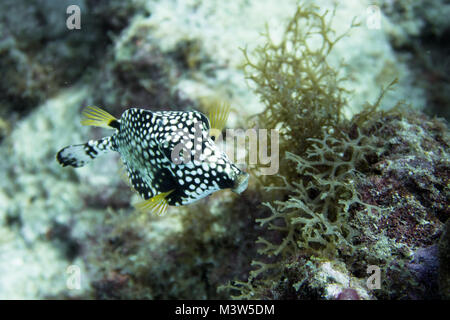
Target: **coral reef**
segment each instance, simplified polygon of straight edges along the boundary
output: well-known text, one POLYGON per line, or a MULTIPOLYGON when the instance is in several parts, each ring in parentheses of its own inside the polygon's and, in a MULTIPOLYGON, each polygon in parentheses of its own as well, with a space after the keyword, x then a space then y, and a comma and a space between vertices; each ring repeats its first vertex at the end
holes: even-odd
POLYGON ((54 95, 58 90, 78 81, 91 67, 95 67, 101 60, 111 42, 111 36, 120 31, 125 26, 130 14, 139 9, 139 4, 130 5, 117 1, 105 5, 106 1, 99 2, 78 0, 74 1, 19 1, 8 1, 1 2, 0 19, 0 67, 3 73, 3 80, 0 85, 0 98, 2 102, 1 117, 12 112, 22 114, 37 106, 50 96, 54 95), (68 31, 65 23, 66 15, 66 8, 70 5, 78 5, 82 11, 82 30, 68 31))
POLYGON ((448 206, 449 180, 450 163, 448 159, 448 129, 442 120, 430 119, 421 114, 402 111, 395 115, 385 116, 366 132, 378 140, 377 144, 383 150, 378 160, 373 166, 373 171, 359 187, 362 200, 387 209, 374 212, 370 215, 358 214, 358 224, 373 227, 367 228, 358 228, 365 234, 357 240, 365 242, 364 258, 370 261, 378 260, 377 265, 383 265, 386 269, 384 286, 377 294, 377 298, 435 298, 440 296, 436 285, 431 284, 438 279, 428 279, 427 285, 416 285, 425 281, 422 275, 416 271, 431 268, 430 274, 437 278, 437 253, 433 246, 437 243, 450 213, 448 206), (424 267, 416 267, 421 256, 427 256, 424 267), (376 243, 383 243, 389 247, 389 256, 381 252, 387 250, 376 243), (415 271, 404 279, 409 270, 415 271), (400 269, 395 271, 396 263, 400 269), (400 278, 404 281, 400 287, 400 278), (397 261, 392 261, 395 256, 397 261))
MULTIPOLYGON (((424 108, 424 92, 413 83, 411 73, 398 51, 392 50, 386 32, 394 46, 407 27, 421 28, 415 17, 410 25, 392 23, 380 30, 368 30, 361 19, 368 5, 365 1, 333 5, 334 1, 322 0, 319 8, 306 2, 262 0, 212 1, 69 1, 82 7, 82 31, 67 31, 65 24, 67 1, 5 1, 0 4, 0 69, 4 76, 0 86, 0 191, 0 298, 113 299, 211 299, 223 298, 286 299, 408 299, 449 298, 449 184, 448 129, 445 122, 410 110, 424 108), (147 216, 134 212, 131 204, 138 200, 118 174, 117 156, 105 156, 82 169, 59 168, 54 158, 59 147, 107 135, 102 131, 79 126, 81 107, 97 104, 117 116, 127 107, 143 107, 155 110, 206 110, 220 99, 233 105, 229 126, 280 130, 280 174, 261 177, 258 166, 249 167, 252 175, 248 190, 239 196, 225 190, 190 206, 170 208, 165 217, 147 216), (381 273, 380 290, 367 287, 368 266, 379 266, 381 273), (69 288, 67 269, 76 266, 81 274, 81 288, 69 288), (403 106, 395 101, 407 97, 414 106, 403 106), (263 38, 257 35, 268 22, 263 38)), ((383 21, 402 21, 385 1, 383 21)), ((444 21, 433 25, 433 35, 445 40, 444 21)), ((446 77, 432 72, 426 75, 442 85, 446 77)), ((446 99, 435 102, 447 108, 446 99)), ((409 34, 399 46, 408 45, 409 34)), ((410 14, 417 15, 416 4, 410 14)))
POLYGON ((450 226, 450 221, 448 218, 446 223, 445 228, 438 245, 439 253, 439 289, 443 299, 450 299, 450 226))
POLYGON ((90 250, 86 256, 86 261, 92 281, 93 290, 92 294, 94 298, 111 299, 123 298, 176 299, 188 298, 205 299, 228 298, 227 294, 217 292, 216 287, 234 278, 245 279, 246 274, 250 271, 250 258, 256 254, 254 244, 257 236, 262 231, 253 221, 264 214, 264 210, 254 210, 259 204, 258 194, 253 192, 245 195, 243 201, 233 201, 229 194, 210 197, 206 205, 194 205, 188 209, 171 208, 164 219, 171 222, 163 221, 157 217, 135 217, 123 212, 110 213, 106 224, 98 227, 92 235, 88 236, 90 244, 96 250, 90 250), (166 233, 165 237, 155 236, 159 233, 166 233), (100 254, 103 259, 97 259, 100 254))
POLYGON ((449 87, 449 80, 450 64, 448 64, 450 25, 446 17, 450 12, 450 4, 446 1, 386 1, 382 0, 375 2, 389 19, 386 25, 386 31, 394 48, 403 59, 408 63, 411 70, 415 75, 414 80, 416 86, 425 88, 427 103, 426 114, 441 116, 450 119, 450 108, 446 107, 450 104, 449 87))
MULTIPOLYGON (((280 167, 282 186, 266 187, 267 193, 276 190, 282 193, 281 200, 266 202, 272 214, 256 221, 277 235, 266 235, 258 239, 260 258, 251 263, 258 268, 251 271, 247 282, 235 281, 224 287, 238 292, 237 298, 336 298, 340 293, 330 294, 329 283, 316 280, 325 263, 337 265, 341 262, 341 270, 356 277, 352 282, 360 285, 366 276, 365 269, 372 264, 382 269, 383 279, 382 287, 369 293, 366 288, 357 292, 365 298, 413 298, 440 297, 437 287, 437 253, 424 248, 438 241, 444 223, 448 218, 448 177, 450 163, 448 159, 448 130, 445 124, 408 111, 399 104, 387 112, 377 111, 384 95, 394 85, 395 81, 382 91, 376 103, 367 105, 348 122, 340 117, 342 107, 340 80, 325 61, 334 43, 330 38, 326 15, 319 15, 314 7, 299 7, 287 29, 280 45, 274 45, 268 36, 268 43, 257 51, 260 60, 256 63, 247 60, 250 76, 267 108, 258 118, 263 128, 282 128, 280 152, 285 152, 285 162, 280 167), (305 39, 307 34, 319 34, 323 40, 316 51, 311 51, 305 39), (421 290, 416 285, 425 281, 429 274, 434 275, 430 283, 421 290), (429 252, 423 266, 415 262, 423 252, 429 252), (323 83, 313 80, 326 78, 323 83)), ((275 183, 271 176, 266 182, 275 183)), ((341 280, 341 290, 346 289, 341 280)))
MULTIPOLYGON (((448 204, 450 163, 448 155, 449 147, 447 143, 449 134, 445 124, 439 120, 431 120, 423 115, 400 109, 385 113, 376 111, 362 127, 350 122, 347 137, 337 139, 324 132, 323 139, 309 139, 315 143, 301 156, 286 152, 286 159, 295 163, 298 175, 291 184, 283 177, 284 185, 265 188, 269 192, 274 189, 284 191, 283 199, 265 203, 271 210, 270 216, 256 220, 270 231, 258 239, 260 259, 253 262, 257 269, 251 271, 248 282, 236 281, 227 287, 239 291, 238 298, 335 298, 339 293, 330 294, 329 282, 317 280, 325 263, 341 264, 340 271, 355 277, 349 281, 353 286, 359 286, 358 295, 364 298, 403 299, 422 299, 443 297, 438 289, 439 261, 436 244, 450 213, 448 204), (366 269, 369 265, 380 266, 383 281, 380 289, 369 292, 363 282, 367 278, 366 269)), ((341 289, 348 287, 348 282, 334 280, 341 289)))

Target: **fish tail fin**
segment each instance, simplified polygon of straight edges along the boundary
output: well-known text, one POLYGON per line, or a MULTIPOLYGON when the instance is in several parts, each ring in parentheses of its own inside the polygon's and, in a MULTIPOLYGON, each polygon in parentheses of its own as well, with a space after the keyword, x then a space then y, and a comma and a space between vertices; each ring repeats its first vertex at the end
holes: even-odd
POLYGON ((82 115, 83 117, 81 121, 81 125, 94 126, 112 129, 110 128, 119 129, 120 125, 119 121, 113 116, 107 112, 98 107, 94 106, 88 106, 83 110, 82 115))
POLYGON ((141 202, 137 203, 134 205, 137 210, 142 211, 149 211, 156 214, 161 216, 162 215, 167 211, 169 205, 168 203, 167 196, 175 190, 170 190, 170 191, 159 194, 151 198, 141 202))
POLYGON ((81 167, 85 165, 100 155, 109 151, 114 150, 112 144, 111 137, 107 137, 99 140, 92 140, 84 144, 72 145, 66 147, 62 149, 57 153, 56 158, 59 163, 64 167, 69 165, 75 167, 81 167))
POLYGON ((215 138, 213 139, 216 140, 217 138, 221 133, 226 124, 231 108, 229 103, 225 102, 216 105, 209 111, 210 129, 210 136, 215 138))

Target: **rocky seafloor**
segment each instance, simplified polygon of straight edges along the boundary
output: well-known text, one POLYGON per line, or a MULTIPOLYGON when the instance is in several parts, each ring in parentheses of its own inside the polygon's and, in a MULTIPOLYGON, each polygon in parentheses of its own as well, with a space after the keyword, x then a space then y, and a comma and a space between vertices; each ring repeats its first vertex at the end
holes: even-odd
POLYGON ((270 0, 202 1, 198 0, 122 1, 2 1, 0 5, 0 209, 0 299, 332 299, 450 299, 449 175, 450 171, 448 121, 450 115, 448 45, 450 6, 443 1, 341 1, 335 9, 333 1, 278 1, 270 0), (132 205, 139 200, 120 176, 117 154, 106 155, 80 169, 61 168, 55 159, 56 152, 64 146, 108 135, 107 130, 80 126, 81 110, 88 105, 98 105, 118 117, 128 107, 140 107, 152 110, 206 110, 217 101, 226 101, 233 107, 227 127, 277 129, 280 133, 278 175, 262 176, 257 165, 244 166, 251 174, 249 188, 239 196, 226 189, 187 207, 171 207, 163 217, 136 213, 132 205), (76 4, 81 9, 81 30, 68 30, 66 7, 76 4), (370 282, 373 268, 380 272, 380 283, 370 282))

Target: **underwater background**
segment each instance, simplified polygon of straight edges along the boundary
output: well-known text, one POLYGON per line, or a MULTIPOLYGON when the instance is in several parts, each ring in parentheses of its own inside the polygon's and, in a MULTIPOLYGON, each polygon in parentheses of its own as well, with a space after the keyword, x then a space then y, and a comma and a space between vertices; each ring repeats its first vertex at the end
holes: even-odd
POLYGON ((314 1, 274 0, 135 0, 131 1, 57 0, 1 0, 0 13, 0 299, 450 299, 449 141, 450 95, 450 4, 445 0, 314 1), (105 155, 83 168, 61 168, 54 156, 64 146, 106 136, 105 129, 81 126, 81 109, 94 104, 117 116, 131 106, 154 110, 196 110, 204 112, 224 101, 233 107, 227 128, 277 130, 276 146, 269 143, 268 152, 280 159, 276 174, 264 175, 261 171, 268 163, 241 165, 251 175, 248 189, 239 196, 225 189, 191 205, 170 208, 164 216, 136 213, 132 205, 140 199, 121 178, 118 154, 105 155), (74 19, 73 4, 80 12, 79 29, 74 19))

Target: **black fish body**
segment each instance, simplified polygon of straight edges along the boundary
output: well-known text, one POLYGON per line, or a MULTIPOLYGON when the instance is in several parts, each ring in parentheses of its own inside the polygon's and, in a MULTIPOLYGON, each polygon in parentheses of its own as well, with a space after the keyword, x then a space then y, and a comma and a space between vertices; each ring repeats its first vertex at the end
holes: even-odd
POLYGON ((246 189, 248 182, 248 174, 242 171, 230 161, 226 154, 215 144, 210 135, 210 122, 204 114, 194 111, 185 112, 181 111, 153 112, 147 110, 134 108, 128 109, 124 112, 119 120, 100 109, 92 106, 84 112, 86 119, 81 122, 85 124, 114 128, 116 131, 114 135, 95 141, 90 141, 85 144, 68 146, 60 151, 57 155, 57 159, 63 166, 70 165, 74 167, 79 167, 84 165, 101 154, 110 151, 118 152, 125 166, 131 186, 146 200, 155 202, 149 206, 149 209, 158 204, 162 212, 167 205, 185 205, 201 199, 218 190, 229 188, 238 193, 246 189), (159 203, 164 200, 164 204, 159 203))

